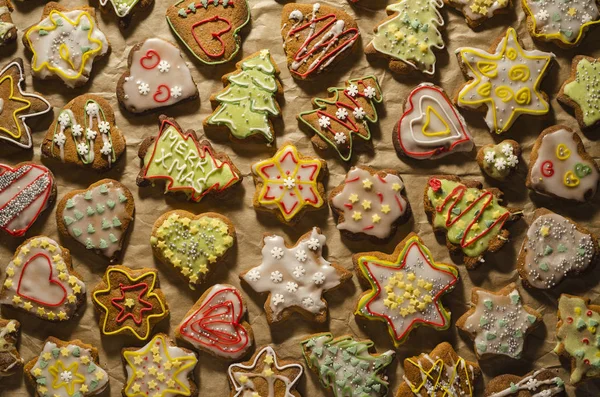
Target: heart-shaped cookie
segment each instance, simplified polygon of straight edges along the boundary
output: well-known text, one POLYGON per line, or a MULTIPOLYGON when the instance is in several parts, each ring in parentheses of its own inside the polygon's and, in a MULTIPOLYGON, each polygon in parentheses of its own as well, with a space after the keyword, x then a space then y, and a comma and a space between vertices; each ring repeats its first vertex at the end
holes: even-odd
POLYGON ((58 228, 62 236, 69 236, 87 248, 109 259, 111 263, 116 261, 119 257, 127 231, 134 217, 135 209, 133 196, 126 186, 114 180, 104 179, 93 184, 85 190, 76 190, 65 195, 58 204, 56 213, 58 228))
POLYGON ((464 120, 452 104, 442 88, 428 83, 424 83, 415 88, 406 100, 404 114, 397 124, 394 130, 393 139, 397 152, 401 155, 417 159, 436 159, 447 155, 453 152, 467 152, 472 150, 473 142, 464 120))
POLYGON ((12 261, 7 265, 5 277, 0 292, 0 304, 6 304, 33 314, 42 319, 52 321, 65 321, 72 317, 78 307, 85 299, 86 286, 72 269, 70 252, 49 237, 39 236, 27 240, 17 248, 12 261))
POLYGON ((231 360, 236 360, 244 356, 254 342, 252 328, 243 318, 246 313, 246 308, 240 291, 231 285, 223 285, 217 284, 206 291, 186 315, 184 319, 178 327, 176 332, 178 338, 190 343, 195 347, 217 356, 231 360))
POLYGON ((191 289, 205 281, 211 268, 214 264, 223 262, 224 258, 234 244, 235 238, 235 228, 229 219, 222 215, 210 212, 197 215, 181 210, 176 210, 165 213, 157 219, 152 230, 151 243, 154 255, 162 262, 170 265, 177 269, 188 281, 191 289))
POLYGON ((0 163, 0 229, 13 236, 18 237, 24 235, 44 210, 51 206, 56 197, 56 188, 52 172, 44 166, 29 162, 24 162, 13 167, 0 163))

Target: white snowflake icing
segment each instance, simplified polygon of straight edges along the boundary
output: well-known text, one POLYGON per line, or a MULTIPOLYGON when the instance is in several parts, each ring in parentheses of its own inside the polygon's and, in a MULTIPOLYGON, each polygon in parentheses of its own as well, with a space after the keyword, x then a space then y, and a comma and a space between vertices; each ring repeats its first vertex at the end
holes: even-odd
POLYGON ((275 306, 277 306, 285 303, 284 296, 281 294, 276 294, 272 297, 272 301, 275 306))
POLYGON ((310 308, 314 303, 313 299, 309 297, 302 299, 302 305, 307 308, 310 308))
POLYGON ((288 189, 293 189, 296 185, 295 180, 291 177, 286 177, 283 182, 284 186, 288 189))
POLYGON ((277 271, 273 271, 270 276, 271 281, 274 283, 279 283, 283 280, 283 276, 281 272, 277 271))
POLYGON ((501 171, 505 169, 506 167, 506 160, 503 159, 503 158, 500 158, 496 159, 494 166, 496 166, 494 167, 501 171))
POLYGON ((297 279, 299 279, 305 275, 306 271, 304 267, 299 265, 300 266, 296 266, 293 271, 293 276, 297 279))
POLYGON ((330 118, 326 116, 321 116, 318 120, 319 124, 321 128, 326 128, 330 126, 330 118))
POLYGON ((513 155, 513 146, 509 144, 504 144, 501 149, 502 153, 507 157, 513 155))
POLYGON ((84 127, 79 124, 76 124, 71 127, 72 136, 73 135, 74 137, 78 137, 82 135, 84 127))
POLYGON ((492 151, 487 151, 484 156, 484 160, 488 163, 493 163, 495 158, 495 153, 492 151))
POLYGON ((343 108, 338 108, 336 112, 336 117, 340 120, 344 120, 347 118, 348 114, 348 113, 347 109, 343 108))
POLYGON ((366 115, 366 113, 362 107, 358 107, 353 110, 353 114, 355 118, 359 120, 363 119, 366 115))
POLYGON ((581 16, 581 20, 583 24, 586 24, 592 21, 593 18, 592 17, 589 13, 586 12, 585 14, 581 16))
POLYGON ((61 147, 65 144, 66 140, 66 136, 65 135, 62 131, 57 134, 55 134, 53 140, 55 144, 61 147))
POLYGON ((178 98, 182 96, 182 88, 179 86, 174 86, 173 88, 172 86, 170 93, 171 91, 171 96, 174 98, 178 98))
POLYGON ((371 99, 371 98, 375 97, 376 93, 376 89, 370 86, 369 86, 364 89, 364 94, 367 98, 371 99))
POLYGON ((512 168, 514 168, 518 165, 519 161, 517 156, 513 155, 512 155, 508 157, 507 160, 508 165, 512 168))
POLYGON ((66 370, 60 373, 60 379, 64 382, 65 382, 69 383, 72 379, 73 377, 71 371, 66 370))
POLYGON ((294 292, 296 292, 298 288, 298 284, 294 282, 287 282, 286 285, 286 290, 291 293, 294 292))
POLYGON ((149 84, 148 84, 144 82, 138 82, 138 92, 142 95, 147 95, 150 91, 150 89, 149 84))
POLYGON ((97 132, 89 128, 86 131, 86 138, 89 140, 94 140, 96 138, 97 134, 97 132))
POLYGON ((307 254, 306 253, 304 250, 298 250, 295 254, 296 259, 301 262, 305 262, 307 258, 307 254))
POLYGON ((334 136, 334 141, 335 139, 336 144, 340 145, 346 143, 346 136, 345 134, 341 132, 337 132, 334 136))
POLYGON ((167 61, 163 60, 158 64, 158 68, 161 73, 165 73, 169 72, 170 68, 171 65, 167 61))
POLYGON ((351 97, 355 97, 358 93, 358 88, 355 84, 351 84, 346 90, 346 91, 351 97))
POLYGON ((247 275, 249 280, 253 282, 254 282, 258 281, 261 277, 261 276, 260 272, 256 269, 252 269, 247 275))
POLYGON ((536 16, 538 20, 542 21, 546 21, 549 17, 550 15, 548 11, 544 9, 541 9, 536 16))
POLYGON ((101 121, 98 126, 99 131, 103 133, 104 134, 108 134, 110 131, 110 123, 106 121, 101 121))
POLYGON ((316 285, 322 285, 325 281, 325 276, 322 272, 318 272, 313 275, 312 280, 316 285))
POLYGON ((278 247, 274 247, 271 251, 271 255, 275 258, 277 259, 281 259, 283 256, 284 252, 282 248, 278 247))
POLYGON ((109 141, 105 142, 100 150, 101 154, 107 156, 109 156, 112 152, 112 146, 109 141))
POLYGON ((84 155, 88 154, 89 150, 87 144, 82 142, 77 145, 77 150, 79 154, 83 156, 84 155))
POLYGON ((61 113, 58 119, 59 123, 62 127, 68 127, 71 123, 71 119, 68 113, 64 112, 62 113, 61 113))
POLYGON ((99 113, 99 107, 97 103, 91 102, 86 105, 86 111, 87 115, 92 116, 97 116, 99 113))
POLYGON ((315 238, 312 238, 308 240, 307 244, 310 250, 317 250, 320 246, 319 240, 315 238))

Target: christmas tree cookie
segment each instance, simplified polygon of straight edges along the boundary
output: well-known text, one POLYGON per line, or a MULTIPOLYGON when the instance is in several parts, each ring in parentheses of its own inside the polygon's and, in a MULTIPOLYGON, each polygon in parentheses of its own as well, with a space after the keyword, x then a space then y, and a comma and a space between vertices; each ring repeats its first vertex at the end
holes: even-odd
POLYGON ((522 355, 526 336, 537 326, 542 322, 542 316, 539 312, 524 304, 515 284, 511 283, 496 293, 479 288, 472 288, 471 309, 458 319, 456 326, 469 335, 474 342, 475 352, 478 358, 487 358, 499 355, 503 355, 518 360, 522 355))
POLYGON ((359 253, 353 256, 353 262, 359 278, 370 286, 370 290, 362 294, 356 305, 355 315, 371 320, 383 321, 387 324, 390 335, 396 347, 405 342, 412 330, 422 325, 429 326, 439 330, 446 330, 450 324, 450 313, 444 308, 440 299, 442 295, 452 290, 458 281, 458 271, 455 266, 435 262, 430 252, 421 239, 412 232, 395 249, 391 256, 380 252, 359 253))
POLYGON ((374 343, 369 340, 356 340, 351 336, 342 336, 334 339, 331 333, 313 334, 301 343, 304 357, 308 367, 318 374, 321 385, 326 389, 330 389, 335 397, 353 396, 370 397, 381 397, 387 395, 389 385, 387 374, 387 368, 395 358, 395 352, 391 350, 378 354, 374 354, 374 343))
POLYGON ((494 252, 498 250, 508 241, 509 232, 504 228, 522 216, 522 212, 502 206, 502 192, 495 188, 483 189, 481 183, 473 180, 463 180, 454 176, 434 176, 429 179, 425 189, 425 210, 434 230, 446 234, 447 247, 451 252, 462 253, 464 263, 468 269, 473 269, 480 265, 486 252, 494 252))
POLYGON ((155 222, 150 241, 154 255, 162 262, 171 266, 186 279, 192 289, 204 283, 212 269, 225 263, 225 259, 235 241, 235 229, 233 223, 223 215, 211 212, 195 215, 189 212, 181 210, 174 210, 161 215, 155 222))
POLYGON ((582 130, 589 130, 597 127, 600 123, 600 98, 597 94, 600 90, 600 60, 591 57, 583 56, 576 56, 573 61, 571 69, 571 75, 563 85, 557 98, 561 103, 574 110, 576 118, 582 130))
POLYGON ((16 320, 12 320, 0 319, 0 379, 9 376, 13 375, 21 369, 23 365, 23 359, 21 358, 17 349, 17 345, 18 335, 20 331, 20 323, 16 320))
POLYGON ((455 50, 463 72, 470 80, 462 86, 456 95, 455 100, 458 106, 467 109, 479 111, 486 111, 485 121, 490 131, 499 134, 508 131, 520 115, 532 115, 541 116, 547 114, 550 108, 547 95, 540 88, 541 83, 555 55, 537 50, 526 51, 518 39, 517 33, 513 28, 509 28, 504 35, 499 37, 492 45, 489 51, 468 47, 463 47, 455 50))
POLYGON ((142 143, 138 152, 138 156, 142 161, 143 165, 136 180, 137 185, 143 187, 153 185, 155 180, 165 181, 165 193, 172 192, 183 192, 190 201, 198 202, 207 194, 223 196, 228 189, 242 180, 241 174, 225 153, 215 152, 208 140, 198 141, 195 130, 188 130, 184 132, 175 120, 162 115, 159 119, 161 124, 158 136, 147 137, 142 143))
POLYGON ((389 16, 375 28, 375 33, 372 40, 365 49, 366 55, 375 55, 385 58, 389 63, 390 70, 395 73, 402 74, 418 71, 431 75, 435 73, 436 58, 433 49, 444 49, 444 43, 439 28, 444 25, 444 21, 438 10, 445 4, 440 0, 402 0, 387 7, 386 11, 389 16))
POLYGON ((597 331, 600 320, 600 306, 590 304, 590 299, 566 294, 562 294, 559 299, 558 306, 556 333, 557 344, 554 350, 555 353, 569 360, 571 370, 570 383, 576 385, 583 381, 590 379, 600 378, 600 336, 597 331))
POLYGON ((211 115, 204 120, 204 129, 219 129, 227 131, 234 140, 242 140, 250 138, 265 140, 270 144, 275 140, 273 125, 270 119, 281 116, 281 110, 276 98, 283 96, 283 88, 279 78, 280 71, 268 50, 262 50, 247 57, 236 64, 237 71, 223 76, 222 80, 225 87, 221 92, 211 95, 211 102, 215 109, 211 115))
POLYGON ((315 98, 312 102, 314 110, 306 111, 299 114, 298 118, 315 133, 311 140, 318 149, 324 150, 331 146, 344 161, 349 161, 353 155, 354 137, 359 138, 364 141, 370 141, 371 135, 369 123, 376 123, 378 119, 377 111, 375 105, 382 102, 383 97, 376 76, 366 76, 365 77, 346 81, 345 87, 332 87, 328 89, 329 99, 315 98))

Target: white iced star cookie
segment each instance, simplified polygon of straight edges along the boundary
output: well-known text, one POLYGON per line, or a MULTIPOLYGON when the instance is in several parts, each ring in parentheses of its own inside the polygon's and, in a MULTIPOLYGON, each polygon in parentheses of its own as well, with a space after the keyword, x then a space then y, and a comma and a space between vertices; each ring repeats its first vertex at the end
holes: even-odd
POLYGON ((484 23, 489 19, 498 14, 507 14, 512 6, 512 0, 444 0, 444 3, 454 8, 463 13, 468 24, 471 28, 475 28, 484 23))
POLYGON ((269 323, 274 323, 287 319, 294 311, 317 322, 324 322, 327 318, 327 302, 322 298, 323 293, 338 287, 345 281, 350 279, 353 274, 336 264, 330 263, 323 258, 322 252, 326 239, 318 227, 314 227, 312 231, 307 233, 300 237, 294 246, 289 247, 281 236, 265 234, 262 247, 263 263, 241 274, 240 277, 256 292, 269 294, 264 306, 269 323))
POLYGON ((518 39, 516 31, 510 27, 504 35, 494 42, 489 51, 468 47, 458 48, 456 52, 459 62, 464 73, 470 80, 462 86, 455 98, 457 105, 462 108, 474 110, 487 109, 485 120, 491 132, 499 134, 507 132, 519 116, 524 114, 535 115, 545 115, 550 111, 547 95, 540 90, 541 81, 545 75, 551 62, 555 58, 555 54, 534 50, 528 51, 523 48, 518 39))

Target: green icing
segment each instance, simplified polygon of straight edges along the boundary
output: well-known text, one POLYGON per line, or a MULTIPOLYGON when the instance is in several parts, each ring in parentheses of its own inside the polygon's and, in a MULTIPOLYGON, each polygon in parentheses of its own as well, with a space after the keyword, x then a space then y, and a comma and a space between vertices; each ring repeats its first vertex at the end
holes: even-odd
POLYGON ((586 126, 591 126, 600 121, 600 97, 597 92, 600 92, 600 63, 595 60, 592 62, 584 58, 578 63, 576 71, 575 80, 565 85, 563 93, 576 103, 581 109, 583 116, 583 121, 586 126))
POLYGON ((224 221, 219 218, 209 216, 205 216, 198 219, 193 219, 181 217, 176 214, 171 214, 159 227, 151 240, 152 247, 160 252, 162 257, 166 258, 174 267, 188 278, 192 284, 200 283, 205 279, 208 273, 210 264, 215 262, 225 254, 227 250, 233 246, 234 240, 230 234, 229 227, 224 221))
POLYGON ((219 105, 208 119, 208 124, 228 127, 231 133, 235 138, 242 139, 255 135, 260 134, 270 143, 274 140, 272 125, 269 118, 280 114, 280 109, 276 99, 279 85, 275 66, 273 65, 269 52, 265 50, 242 61, 240 70, 228 77, 229 84, 215 98, 219 105))
POLYGON ((432 50, 434 48, 444 48, 443 38, 436 26, 442 26, 444 22, 437 9, 444 5, 436 0, 401 0, 400 2, 388 6, 386 10, 388 14, 395 14, 392 18, 379 25, 371 43, 376 50, 393 58, 405 62, 426 73, 433 74, 435 70, 436 57, 432 50))
POLYGON ((483 167, 482 167, 486 174, 495 179, 502 180, 509 176, 512 171, 515 170, 518 164, 518 158, 515 154, 513 145, 507 141, 503 141, 496 145, 484 148, 483 151, 484 157, 482 163, 483 167))
POLYGON ((463 252, 466 256, 475 257, 482 255, 488 248, 491 241, 499 235, 504 224, 503 220, 495 222, 503 217, 511 216, 509 211, 500 205, 497 197, 492 195, 489 203, 490 193, 474 188, 466 188, 462 183, 446 180, 440 180, 441 188, 436 192, 430 186, 427 190, 427 198, 436 209, 432 221, 435 228, 443 228, 447 230, 447 238, 451 243, 461 246, 463 252), (464 210, 458 215, 452 214, 453 205, 464 210), (460 199, 457 193, 464 192, 460 199), (454 192, 454 197, 447 197, 454 192))
POLYGON ((191 137, 185 139, 182 133, 171 124, 165 123, 159 136, 144 158, 144 176, 149 179, 164 179, 168 181, 166 191, 173 190, 182 191, 189 195, 193 201, 199 201, 210 190, 221 191, 240 180, 239 175, 233 171, 232 166, 229 162, 223 162, 214 157, 213 150, 206 146, 200 147, 195 139, 191 137))

